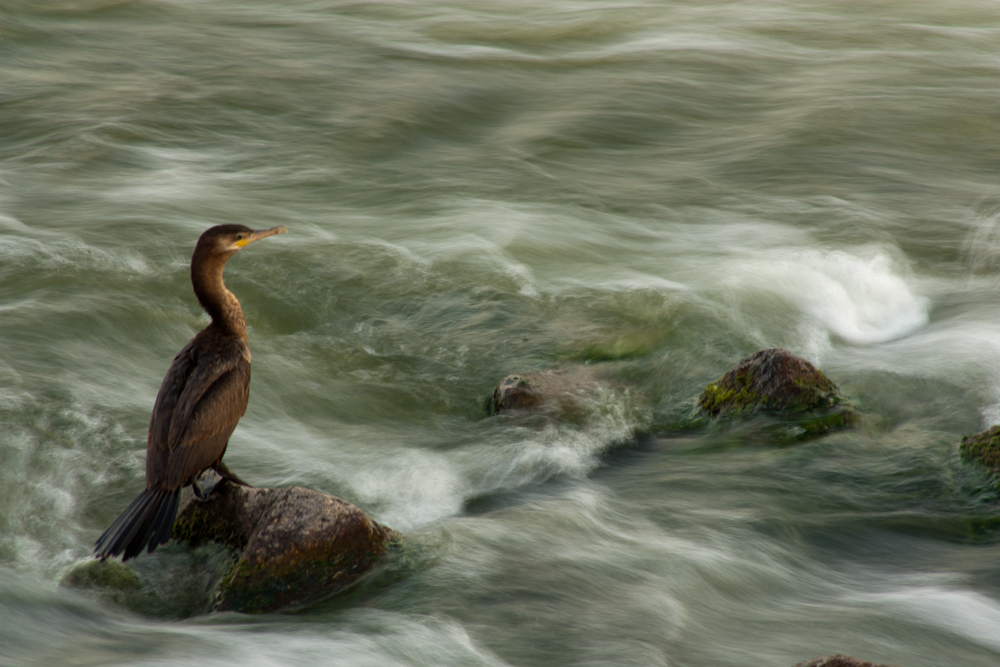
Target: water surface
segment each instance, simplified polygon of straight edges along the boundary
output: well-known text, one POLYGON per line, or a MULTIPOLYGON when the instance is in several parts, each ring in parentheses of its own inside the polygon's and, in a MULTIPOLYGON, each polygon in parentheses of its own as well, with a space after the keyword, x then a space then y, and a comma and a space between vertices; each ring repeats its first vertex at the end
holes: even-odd
POLYGON ((1000 7, 994 2, 617 2, 576 0, 431 2, 7 0, 0 12, 0 485, 0 660, 10 665, 630 665, 786 667, 819 654, 841 652, 909 667, 1000 663, 1000 548, 996 490, 956 456, 960 437, 1000 421, 1000 114, 1000 7), (249 321, 254 373, 249 406, 225 458, 240 475, 259 486, 305 485, 349 500, 407 537, 408 550, 356 590, 294 615, 203 614, 213 553, 169 545, 134 566, 153 586, 145 602, 124 605, 59 583, 143 485, 145 430, 158 386, 173 356, 207 321, 190 290, 186 266, 198 234, 213 224, 290 228, 234 257, 225 274, 249 321), (691 418, 699 390, 757 348, 783 346, 822 367, 865 414, 857 430, 802 440, 778 422, 709 426, 691 418), (487 416, 484 405, 495 384, 507 373, 586 364, 621 381, 572 422, 487 416))

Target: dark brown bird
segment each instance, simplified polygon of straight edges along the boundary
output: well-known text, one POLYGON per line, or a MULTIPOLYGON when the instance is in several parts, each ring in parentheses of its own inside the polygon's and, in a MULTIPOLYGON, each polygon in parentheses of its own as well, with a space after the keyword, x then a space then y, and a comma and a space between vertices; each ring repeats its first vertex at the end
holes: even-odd
POLYGON ((251 356, 247 342, 246 324, 238 299, 223 284, 223 269, 229 258, 250 242, 287 231, 284 225, 256 231, 240 225, 220 225, 208 229, 199 238, 191 262, 191 280, 199 302, 212 318, 212 322, 195 336, 175 357, 160 387, 150 420, 146 457, 146 488, 96 541, 95 556, 102 560, 123 554, 123 561, 135 557, 147 546, 150 553, 170 538, 182 487, 193 483, 204 470, 212 468, 225 478, 245 484, 221 462, 230 437, 248 404, 251 356))

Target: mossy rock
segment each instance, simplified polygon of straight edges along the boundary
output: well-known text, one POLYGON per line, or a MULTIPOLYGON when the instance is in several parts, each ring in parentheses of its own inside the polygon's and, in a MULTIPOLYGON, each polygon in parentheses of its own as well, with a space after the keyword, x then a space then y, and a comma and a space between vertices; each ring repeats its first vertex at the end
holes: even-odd
POLYGON ((174 524, 173 538, 195 545, 210 541, 224 544, 238 553, 235 564, 216 587, 214 609, 256 613, 303 607, 341 591, 355 581, 403 540, 400 534, 374 521, 358 508, 336 497, 300 487, 284 489, 260 489, 221 482, 206 502, 189 499, 174 524))
POLYGON ((102 561, 89 558, 70 569, 61 580, 61 585, 87 593, 145 616, 167 619, 186 618, 209 611, 215 586, 223 574, 231 568, 233 560, 229 550, 211 544, 194 550, 180 548, 174 545, 167 545, 148 556, 126 563, 113 559, 102 561))
POLYGON ((861 659, 841 654, 835 655, 827 655, 796 664, 794 667, 897 667, 897 666, 880 663, 875 663, 861 659))
POLYGON ((94 590, 113 598, 117 598, 140 589, 142 585, 140 578, 131 568, 117 560, 88 560, 72 568, 62 579, 61 583, 68 587, 81 589, 94 590))
POLYGON ((774 348, 759 351, 739 362, 733 369, 705 388, 698 400, 699 409, 711 417, 746 417, 762 414, 772 414, 797 417, 798 425, 808 433, 820 433, 856 424, 858 417, 857 412, 832 381, 810 363, 784 349, 774 348))
POLYGON ((987 430, 976 434, 968 435, 963 438, 959 449, 960 455, 964 460, 978 464, 984 467, 996 480, 1000 481, 1000 425, 996 425, 987 430))
POLYGON ((140 602, 144 592, 142 579, 127 565, 117 560, 108 560, 104 561, 89 559, 76 565, 64 575, 60 582, 62 586, 88 592, 106 601, 132 609, 140 602))

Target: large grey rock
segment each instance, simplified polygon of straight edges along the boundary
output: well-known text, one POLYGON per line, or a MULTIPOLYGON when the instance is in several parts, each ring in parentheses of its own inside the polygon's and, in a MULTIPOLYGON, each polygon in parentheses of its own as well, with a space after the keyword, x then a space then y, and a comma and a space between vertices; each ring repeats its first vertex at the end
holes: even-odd
POLYGON ((817 657, 811 660, 799 663, 792 667, 899 667, 897 666, 881 663, 875 663, 848 656, 841 654, 817 657))
POLYGON ((264 612, 303 606, 341 590, 355 581, 402 539, 399 533, 377 523, 358 508, 336 497, 301 487, 278 489, 246 487, 223 481, 218 484, 207 501, 185 497, 173 529, 173 539, 189 542, 193 546, 208 542, 223 543, 236 552, 236 562, 216 588, 214 609, 246 612, 264 612))
POLYGON ((781 348, 761 350, 739 362, 733 369, 705 388, 698 400, 698 407, 712 417, 749 416, 764 413, 788 415, 812 415, 812 419, 803 421, 802 426, 808 432, 821 432, 853 424, 857 421, 857 414, 850 402, 842 396, 835 384, 809 362, 781 348))

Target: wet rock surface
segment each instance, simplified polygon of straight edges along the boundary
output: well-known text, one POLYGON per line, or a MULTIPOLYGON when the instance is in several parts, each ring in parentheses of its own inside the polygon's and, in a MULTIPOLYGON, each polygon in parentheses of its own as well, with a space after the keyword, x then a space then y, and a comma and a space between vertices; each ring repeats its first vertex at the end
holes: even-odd
POLYGON ((222 543, 237 553, 235 563, 216 588, 213 608, 219 611, 264 612, 305 606, 337 592, 352 584, 386 554, 388 549, 402 541, 399 533, 377 523, 355 506, 331 495, 299 487, 280 489, 254 488, 220 481, 207 501, 198 501, 187 493, 173 529, 173 539, 190 543, 193 547, 208 542, 222 543))
POLYGON ((848 656, 841 654, 818 657, 804 662, 798 663, 792 667, 898 667, 898 666, 881 663, 875 663, 848 656))
POLYGON ((739 362, 733 369, 705 388, 698 400, 698 407, 711 417, 748 416, 764 413, 791 415, 812 414, 815 418, 802 423, 807 432, 820 432, 850 425, 856 422, 857 414, 850 402, 844 398, 835 384, 809 362, 780 347, 759 351, 739 362))
POLYGON ((587 403, 595 397, 606 381, 599 373, 588 367, 552 369, 507 375, 496 387, 490 402, 490 412, 494 414, 512 411, 527 411, 544 412, 561 419, 572 421, 581 418, 585 411, 587 403))

